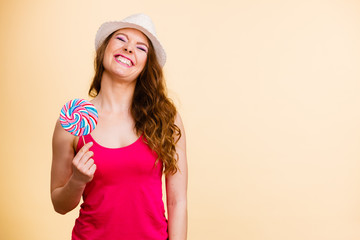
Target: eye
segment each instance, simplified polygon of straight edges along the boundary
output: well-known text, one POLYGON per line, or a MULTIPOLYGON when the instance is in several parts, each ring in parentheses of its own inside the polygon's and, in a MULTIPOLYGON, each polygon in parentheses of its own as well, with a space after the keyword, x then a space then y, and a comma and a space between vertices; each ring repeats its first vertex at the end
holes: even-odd
POLYGON ((144 51, 146 54, 147 50, 147 49, 143 47, 136 47, 142 51, 144 51))
POLYGON ((121 41, 125 42, 125 41, 124 37, 117 37, 117 39, 119 39, 121 41))

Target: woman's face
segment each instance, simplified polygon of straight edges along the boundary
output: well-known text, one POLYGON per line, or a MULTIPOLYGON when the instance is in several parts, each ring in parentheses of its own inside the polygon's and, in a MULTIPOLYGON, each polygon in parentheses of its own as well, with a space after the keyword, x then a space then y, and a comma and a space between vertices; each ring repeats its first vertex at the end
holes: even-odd
POLYGON ((145 66, 149 47, 149 43, 146 36, 140 31, 136 29, 128 28, 124 28, 126 29, 121 29, 115 32, 111 38, 105 50, 103 62, 104 67, 104 71, 111 75, 113 77, 131 81, 136 79, 141 72, 145 66))

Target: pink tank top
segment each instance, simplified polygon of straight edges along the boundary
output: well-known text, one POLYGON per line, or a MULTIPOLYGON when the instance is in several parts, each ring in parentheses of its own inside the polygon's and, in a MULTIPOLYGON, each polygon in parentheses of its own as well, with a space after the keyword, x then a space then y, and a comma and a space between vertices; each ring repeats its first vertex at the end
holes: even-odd
MULTIPOLYGON (((151 150, 144 141, 145 139, 142 134, 139 139, 133 143, 125 147, 119 148, 107 148, 100 145, 89 134, 84 136, 86 144, 92 140, 93 146, 89 149, 94 152, 93 158, 97 167, 92 181, 87 184, 83 193, 83 202, 80 206, 79 216, 75 221, 75 225, 72 231, 72 240, 164 240, 168 239, 168 222, 165 216, 164 204, 162 198, 162 170, 163 164, 160 159, 156 166, 154 164, 157 157, 157 154, 151 150)), ((78 152, 84 144, 81 136, 77 146, 76 152, 78 152)))

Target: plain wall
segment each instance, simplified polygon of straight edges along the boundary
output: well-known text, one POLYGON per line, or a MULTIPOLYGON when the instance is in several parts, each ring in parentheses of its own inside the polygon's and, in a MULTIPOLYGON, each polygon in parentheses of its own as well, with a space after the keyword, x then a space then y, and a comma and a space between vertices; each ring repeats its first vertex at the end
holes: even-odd
POLYGON ((184 122, 187 140, 189 176, 188 201, 189 218, 188 240, 240 239, 245 240, 360 240, 360 109, 360 2, 347 0, 331 1, 262 1, 258 0, 188 1, 143 0, 133 1, 79 1, 15 0, 0 2, 0 92, 1 107, 0 130, 1 134, 0 185, 0 239, 68 240, 80 207, 65 215, 56 214, 52 206, 50 196, 51 141, 55 123, 65 102, 74 98, 91 99, 87 94, 93 72, 94 40, 97 29, 105 21, 122 19, 130 14, 143 12, 151 16, 156 26, 159 38, 166 50, 168 58, 164 69, 170 96, 176 104, 184 122))

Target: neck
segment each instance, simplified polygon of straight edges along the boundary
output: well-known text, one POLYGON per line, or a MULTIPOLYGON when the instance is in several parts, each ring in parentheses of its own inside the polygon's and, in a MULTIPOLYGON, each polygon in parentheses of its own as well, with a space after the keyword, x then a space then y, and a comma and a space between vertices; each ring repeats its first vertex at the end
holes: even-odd
POLYGON ((136 83, 136 80, 131 81, 127 81, 119 79, 114 79, 104 71, 101 82, 101 89, 99 93, 95 99, 94 99, 96 103, 98 108, 103 112, 115 114, 119 113, 124 114, 130 113, 132 101, 136 83))

